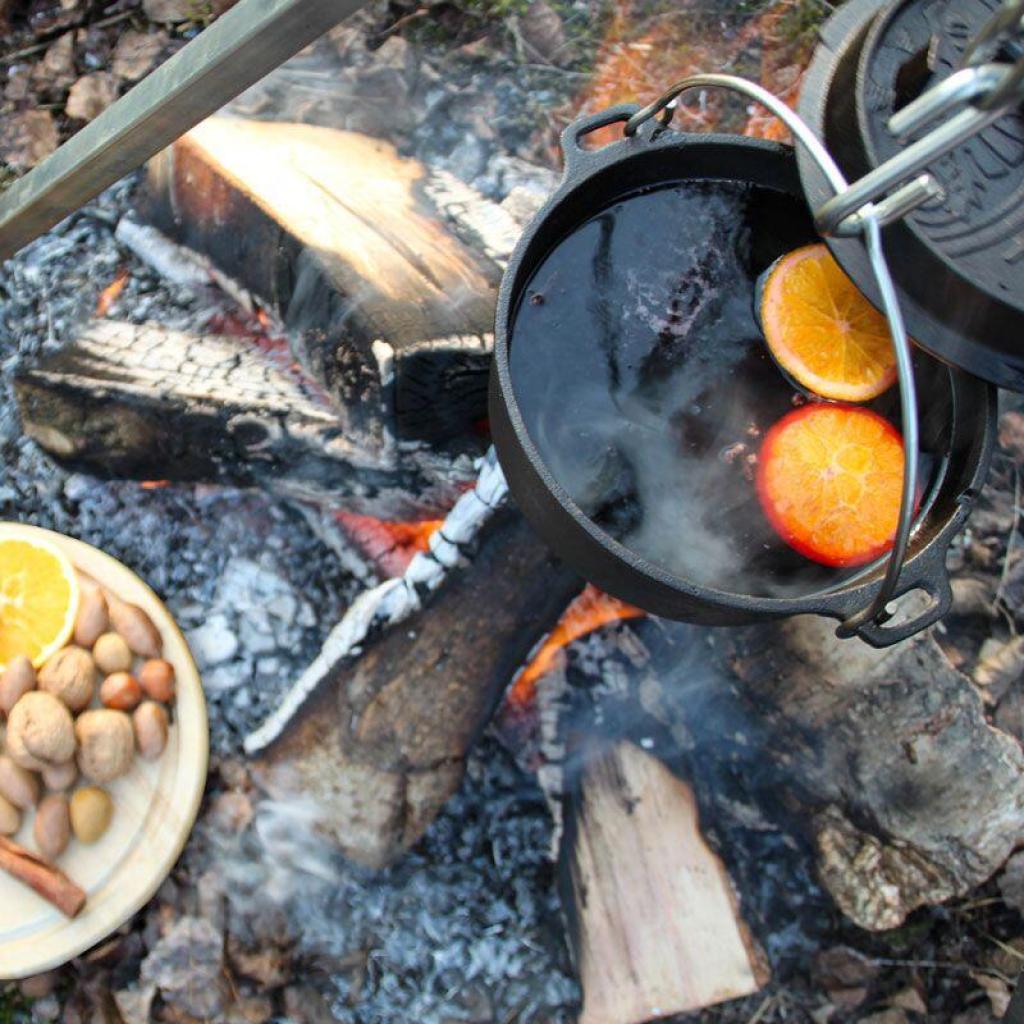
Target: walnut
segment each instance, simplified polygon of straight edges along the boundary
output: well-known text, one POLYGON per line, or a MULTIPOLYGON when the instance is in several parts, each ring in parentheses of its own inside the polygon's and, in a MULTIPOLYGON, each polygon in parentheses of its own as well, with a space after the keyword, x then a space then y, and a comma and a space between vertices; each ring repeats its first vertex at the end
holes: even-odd
POLYGON ((40 691, 33 691, 21 696, 10 713, 6 735, 7 752, 16 763, 27 769, 36 771, 67 762, 75 754, 75 730, 71 715, 67 707, 52 694, 40 691))
POLYGON ((81 647, 69 646, 58 651, 47 661, 38 674, 39 689, 51 694, 61 700, 75 713, 89 706, 93 696, 97 679, 96 665, 91 654, 81 647))
POLYGON ((110 709, 89 710, 81 714, 75 723, 75 733, 79 743, 78 760, 79 768, 86 777, 97 782, 109 782, 125 774, 130 769, 134 754, 135 739, 131 718, 124 712, 110 709))

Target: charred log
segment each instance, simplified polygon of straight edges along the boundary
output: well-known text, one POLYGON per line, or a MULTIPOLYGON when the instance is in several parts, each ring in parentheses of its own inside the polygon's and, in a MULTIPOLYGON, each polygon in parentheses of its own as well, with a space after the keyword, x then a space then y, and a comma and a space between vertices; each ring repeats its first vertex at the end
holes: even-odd
POLYGON ((104 475, 142 479, 188 480, 262 486, 289 496, 313 500, 343 498, 349 508, 385 516, 410 517, 431 514, 451 506, 472 468, 467 458, 460 473, 440 452, 366 451, 344 435, 332 406, 320 392, 280 365, 290 363, 235 337, 197 336, 150 325, 140 326, 112 321, 96 321, 73 343, 19 374, 15 387, 26 432, 60 462, 104 475))
POLYGON ((356 134, 314 126, 214 118, 196 128, 149 164, 148 183, 139 206, 144 217, 181 242, 211 257, 216 265, 269 304, 283 320, 304 365, 337 402, 347 435, 381 446, 387 438, 441 440, 466 432, 484 415, 495 293, 501 266, 517 237, 518 227, 507 213, 453 178, 398 155, 390 144, 356 134))
POLYGON ((322 812, 321 824, 348 857, 372 867, 381 867, 395 860, 418 840, 461 781, 466 753, 486 725, 509 679, 539 638, 548 630, 582 582, 558 563, 514 510, 498 512, 486 527, 470 563, 449 569, 448 577, 411 617, 361 644, 359 658, 324 659, 312 683, 281 729, 250 737, 249 751, 260 751, 257 767, 271 793, 280 798, 299 790, 314 797, 322 812))
POLYGON ((640 654, 636 698, 667 728, 699 774, 728 754, 727 772, 709 781, 697 777, 698 792, 720 790, 742 766, 743 797, 758 801, 749 813, 779 818, 808 839, 820 880, 841 911, 859 926, 874 931, 897 927, 916 908, 964 895, 996 873, 1015 847, 1024 824, 1024 755, 1017 740, 987 723, 982 698, 969 678, 954 668, 929 632, 881 652, 857 640, 837 640, 831 620, 802 616, 788 622, 721 633, 649 620, 623 628, 640 654))
POLYGON ((954 668, 929 632, 881 652, 857 640, 838 641, 830 621, 801 617, 777 627, 746 632, 736 643, 732 664, 745 699, 769 719, 773 755, 784 768, 791 788, 807 806, 822 880, 845 914, 865 929, 897 927, 913 909, 966 894, 1000 868, 1016 845, 1024 825, 1024 755, 1017 740, 987 724, 982 698, 966 676, 954 668))

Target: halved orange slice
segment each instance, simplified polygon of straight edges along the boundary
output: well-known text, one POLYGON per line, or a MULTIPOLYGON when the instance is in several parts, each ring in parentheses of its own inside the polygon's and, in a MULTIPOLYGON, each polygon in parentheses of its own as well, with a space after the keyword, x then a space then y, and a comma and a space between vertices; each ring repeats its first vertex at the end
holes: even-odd
POLYGON ((79 586, 75 570, 66 556, 49 542, 30 529, 14 524, 1 524, 0 529, 0 668, 16 655, 26 655, 37 668, 67 643, 73 629, 79 601, 79 586))
POLYGON ((893 543, 900 506, 905 452, 900 434, 884 417, 862 407, 822 404, 806 405, 786 415, 767 432, 759 455, 756 486, 762 508, 774 528, 788 545, 815 562, 836 567, 861 565, 886 552, 893 543))
POLYGON ((759 318, 769 349, 782 370, 812 393, 835 401, 867 402, 886 391, 896 380, 895 355, 886 318, 867 301, 846 275, 823 243, 803 247, 780 258, 768 272, 760 293, 759 318))

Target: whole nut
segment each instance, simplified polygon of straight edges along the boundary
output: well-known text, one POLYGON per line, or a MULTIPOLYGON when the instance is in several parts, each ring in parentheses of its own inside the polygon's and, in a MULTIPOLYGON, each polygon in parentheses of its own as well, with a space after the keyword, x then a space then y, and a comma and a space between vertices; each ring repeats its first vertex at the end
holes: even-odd
POLYGON ((109 629, 109 616, 106 598, 101 589, 97 588, 83 594, 76 619, 74 634, 74 643, 81 647, 92 648, 99 637, 109 629))
POLYGON ((36 685, 36 674, 31 662, 26 656, 20 655, 15 657, 8 663, 0 677, 0 710, 3 714, 8 715, 17 701, 26 693, 34 689, 36 685))
POLYGON ((50 792, 59 792, 70 788, 78 778, 77 764, 72 760, 64 764, 46 768, 42 773, 43 784, 50 792))
POLYGON ((9 714, 6 736, 7 753, 22 767, 38 771, 50 766, 64 763, 72 758, 75 752, 75 734, 73 721, 67 706, 51 694, 40 691, 32 691, 22 696, 9 714))
POLYGON ((70 817, 72 830, 77 839, 84 843, 94 843, 104 834, 109 826, 113 812, 113 803, 108 793, 100 788, 91 786, 77 790, 72 796, 70 802, 70 817))
POLYGON ((146 760, 155 760, 161 756, 167 743, 169 725, 167 712, 163 705, 152 701, 147 701, 140 705, 132 715, 136 743, 140 756, 146 760))
POLYGON ((58 651, 48 660, 39 672, 38 681, 40 689, 60 699, 73 712, 81 711, 91 703, 97 679, 96 665, 91 654, 81 647, 69 646, 58 651))
POLYGON ((18 808, 2 796, 0 796, 0 835, 13 835, 19 830, 21 822, 21 814, 18 808))
POLYGON ((151 659, 144 663, 138 674, 138 680, 144 692, 150 699, 169 704, 175 698, 175 671, 173 666, 167 661, 163 659, 151 659))
POLYGON ((51 794, 44 798, 38 807, 33 827, 33 833, 36 845, 44 857, 53 860, 61 855, 67 847, 71 836, 71 827, 68 798, 62 794, 51 794))
POLYGON ((16 807, 26 811, 38 803, 40 795, 40 787, 38 777, 32 772, 16 764, 9 756, 3 755, 0 759, 0 795, 16 807))
POLYGON ((137 605, 110 598, 108 602, 111 622, 115 631, 121 635, 133 652, 145 658, 158 658, 162 650, 162 640, 159 632, 145 611, 137 605))
POLYGON ((106 707, 123 711, 130 711, 138 706, 142 698, 142 688, 134 676, 127 672, 116 672, 106 678, 100 688, 100 701, 106 707))
POLYGON ((133 659, 131 650, 123 637, 112 631, 101 635, 94 644, 92 653, 95 661, 100 670, 106 675, 121 671, 127 671, 131 669, 133 659))
POLYGON ((79 747, 77 756, 79 768, 86 777, 97 782, 109 782, 123 775, 130 769, 134 754, 134 732, 131 719, 125 712, 109 709, 88 710, 79 716, 74 727, 79 747))

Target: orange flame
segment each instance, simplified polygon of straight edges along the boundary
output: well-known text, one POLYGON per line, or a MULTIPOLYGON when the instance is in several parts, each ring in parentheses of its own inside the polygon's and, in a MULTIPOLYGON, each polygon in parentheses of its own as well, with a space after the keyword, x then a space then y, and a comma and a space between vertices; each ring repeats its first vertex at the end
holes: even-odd
POLYGON ((416 554, 429 550, 430 538, 442 524, 443 520, 426 520, 402 522, 381 520, 371 516, 339 511, 334 516, 352 540, 383 575, 393 578, 402 575, 416 554))
POLYGON ((122 268, 114 279, 100 294, 96 303, 95 312, 95 317, 104 317, 124 289, 130 277, 130 271, 126 268, 122 268))
POLYGON ((570 643, 609 623, 645 616, 644 611, 608 595, 589 584, 566 608, 554 629, 541 646, 533 658, 516 679, 510 692, 509 701, 522 707, 532 701, 537 681, 553 667, 559 652, 570 643))
POLYGON ((272 325, 272 321, 270 315, 262 307, 256 309, 256 319, 264 330, 269 329, 272 325))
POLYGON ((154 490, 163 488, 170 485, 171 481, 169 480, 144 480, 140 482, 140 487, 144 490, 154 490))

